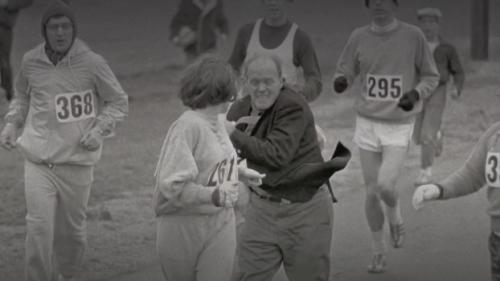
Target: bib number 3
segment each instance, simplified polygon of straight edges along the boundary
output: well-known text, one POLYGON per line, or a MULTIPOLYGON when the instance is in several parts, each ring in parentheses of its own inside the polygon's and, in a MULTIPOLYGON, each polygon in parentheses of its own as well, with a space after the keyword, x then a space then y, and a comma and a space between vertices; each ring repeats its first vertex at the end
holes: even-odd
POLYGON ((58 94, 55 98, 56 117, 59 122, 64 123, 73 122, 95 117, 94 98, 92 91, 88 90, 88 91, 69 93, 58 94))
POLYGON ((398 75, 374 75, 368 74, 366 80, 367 97, 369 100, 382 101, 395 101, 400 99, 402 95, 403 91, 403 83, 402 76, 398 75))
POLYGON ((486 181, 488 184, 488 186, 499 188, 500 188, 500 152, 489 152, 487 155, 486 163, 485 168, 485 173, 486 181))

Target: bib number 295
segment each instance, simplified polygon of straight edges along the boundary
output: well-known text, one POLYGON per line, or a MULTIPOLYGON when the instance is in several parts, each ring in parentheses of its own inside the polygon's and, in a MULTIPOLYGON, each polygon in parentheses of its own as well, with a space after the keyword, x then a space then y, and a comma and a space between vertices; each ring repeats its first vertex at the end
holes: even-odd
POLYGON ((489 152, 487 155, 486 163, 485 168, 485 172, 486 180, 489 186, 493 187, 500 188, 500 152, 489 152))
POLYGON ((396 75, 372 75, 368 74, 366 82, 367 94, 367 98, 371 100, 384 101, 392 101, 401 99, 403 88, 403 83, 402 76, 396 75))
POLYGON ((64 123, 77 121, 89 118, 95 117, 95 113, 93 97, 92 91, 83 91, 85 92, 66 93, 57 95, 55 98, 56 113, 56 117, 59 122, 64 123))

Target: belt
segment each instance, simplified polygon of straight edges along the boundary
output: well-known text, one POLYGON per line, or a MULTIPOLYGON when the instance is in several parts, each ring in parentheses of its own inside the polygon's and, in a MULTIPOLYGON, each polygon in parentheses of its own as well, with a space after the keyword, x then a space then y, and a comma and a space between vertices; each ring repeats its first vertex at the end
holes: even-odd
POLYGON ((250 191, 252 192, 260 198, 266 200, 277 203, 282 204, 292 204, 293 202, 287 199, 280 197, 275 196, 268 194, 262 194, 256 191, 253 187, 249 186, 250 191))

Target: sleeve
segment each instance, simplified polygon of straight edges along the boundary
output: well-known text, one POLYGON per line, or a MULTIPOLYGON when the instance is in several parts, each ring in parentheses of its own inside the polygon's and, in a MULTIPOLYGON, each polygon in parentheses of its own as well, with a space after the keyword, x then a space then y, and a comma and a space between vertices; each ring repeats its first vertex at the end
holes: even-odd
POLYGON ((16 11, 21 9, 26 8, 32 5, 33 4, 33 0, 8 0, 7 9, 11 11, 16 11))
POLYGON ((259 138, 247 135, 241 131, 235 130, 231 135, 231 139, 235 147, 241 150, 240 157, 246 158, 250 161, 260 163, 264 163, 271 169, 278 170, 286 166, 290 163, 299 147, 300 141, 305 131, 307 124, 308 117, 306 116, 304 108, 298 104, 294 104, 278 110, 271 130, 265 138, 259 138))
POLYGON ((166 199, 167 203, 174 209, 189 206, 211 204, 211 194, 216 187, 210 187, 201 185, 196 183, 196 179, 199 172, 197 165, 192 152, 194 135, 192 131, 185 127, 174 124, 167 134, 162 150, 156 173, 157 187, 162 196, 166 199))
POLYGON ((238 32, 234 45, 233 49, 228 61, 236 72, 239 73, 242 66, 245 60, 246 56, 246 52, 249 42, 253 28, 253 25, 246 25, 241 28, 238 32))
POLYGON ((188 11, 191 9, 188 2, 191 0, 181 0, 179 7, 177 12, 172 19, 170 26, 170 39, 172 39, 178 35, 181 28, 182 27, 188 25, 191 27, 190 20, 190 15, 188 11))
POLYGON ((15 83, 15 87, 14 98, 9 107, 8 112, 5 117, 5 121, 8 123, 12 123, 19 128, 23 127, 29 110, 30 102, 30 94, 31 88, 28 80, 25 74, 24 69, 24 64, 23 64, 16 78, 15 83))
POLYGON ((108 136, 112 134, 116 126, 117 122, 123 121, 128 114, 128 98, 114 74, 106 62, 101 57, 95 64, 96 66, 95 80, 96 91, 99 98, 99 103, 103 106, 96 118, 96 122, 95 126, 100 128, 104 136, 108 136))
POLYGON ((338 77, 343 76, 348 80, 349 85, 351 85, 356 77, 359 73, 359 66, 357 56, 357 50, 358 46, 357 39, 357 31, 355 30, 350 36, 347 41, 346 45, 345 45, 338 61, 336 71, 334 75, 334 79, 338 77))
POLYGON ((227 34, 229 33, 228 20, 224 12, 224 7, 223 0, 219 0, 217 6, 218 4, 217 10, 216 25, 219 31, 223 34, 227 34))
POLYGON ((450 50, 448 62, 448 68, 450 72, 453 76, 455 85, 460 92, 462 91, 465 80, 465 74, 462 67, 459 57, 456 50, 453 46, 450 45, 450 50))
POLYGON ((440 75, 437 69, 433 56, 429 47, 423 34, 420 30, 416 30, 417 42, 417 47, 416 52, 415 65, 419 75, 419 80, 415 88, 415 89, 419 94, 421 98, 426 99, 431 96, 435 89, 439 83, 440 75))
POLYGON ((463 196, 477 191, 485 185, 486 181, 484 176, 485 172, 485 163, 488 150, 487 146, 489 139, 494 132, 498 130, 499 126, 494 126, 484 133, 474 147, 471 153, 463 166, 457 171, 440 182, 440 184, 443 188, 443 199, 446 199, 463 196))
POLYGON ((308 102, 315 100, 320 94, 322 90, 322 85, 320 68, 315 50, 309 36, 305 33, 299 30, 294 40, 294 61, 295 65, 302 67, 304 74, 305 84, 301 92, 308 102))

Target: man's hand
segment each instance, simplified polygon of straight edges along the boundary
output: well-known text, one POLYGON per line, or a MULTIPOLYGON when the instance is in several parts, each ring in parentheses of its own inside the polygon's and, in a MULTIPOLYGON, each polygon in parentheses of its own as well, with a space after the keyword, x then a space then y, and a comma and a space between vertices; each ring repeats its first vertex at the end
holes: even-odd
POLYGON ((239 189, 239 182, 225 182, 218 186, 212 193, 212 197, 211 199, 213 204, 218 207, 230 208, 234 207, 238 199, 239 189))
POLYGON ((238 165, 238 177, 241 182, 248 186, 252 186, 256 187, 261 185, 262 184, 262 180, 265 176, 265 174, 262 174, 252 169, 246 167, 242 165, 238 165))
POLYGON ((412 202, 413 206, 416 210, 420 209, 425 201, 429 201, 438 199, 441 193, 441 192, 438 186, 434 184, 427 184, 425 185, 419 186, 415 191, 413 195, 412 202))
POLYGON ((413 89, 409 91, 403 94, 403 95, 399 101, 398 106, 399 107, 403 110, 406 111, 411 111, 414 107, 417 102, 418 102, 419 98, 419 93, 414 89, 413 89))
POLYGON ((453 100, 458 100, 460 98, 461 94, 461 89, 455 85, 451 91, 450 90, 450 95, 453 100))
POLYGON ((100 128, 94 127, 84 135, 80 141, 80 145, 89 151, 95 151, 99 149, 103 142, 103 137, 99 129, 100 128))
POLYGON ((15 125, 11 123, 7 123, 0 134, 0 145, 5 148, 5 149, 10 150, 14 149, 16 147, 17 129, 15 125))
POLYGON ((229 136, 233 133, 236 128, 236 122, 232 121, 224 120, 225 128, 229 136))
POLYGON ((338 76, 334 81, 334 89, 336 93, 343 93, 348 87, 349 86, 346 77, 342 76, 338 76))

